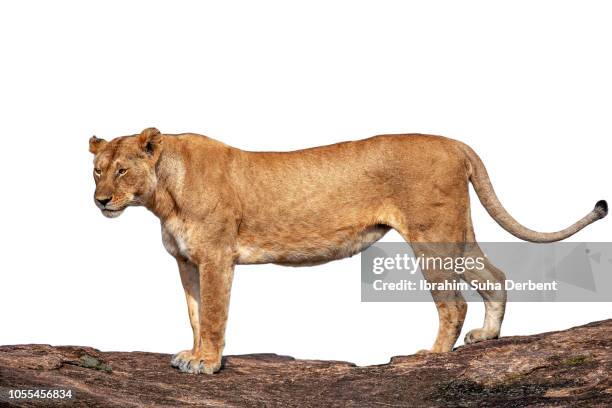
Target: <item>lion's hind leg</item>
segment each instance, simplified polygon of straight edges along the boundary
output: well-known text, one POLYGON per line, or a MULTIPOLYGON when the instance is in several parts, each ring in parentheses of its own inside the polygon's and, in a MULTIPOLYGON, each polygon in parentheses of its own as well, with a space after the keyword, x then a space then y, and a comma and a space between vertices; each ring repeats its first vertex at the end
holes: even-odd
POLYGON ((446 244, 413 242, 411 245, 416 256, 420 257, 424 262, 421 267, 422 274, 432 289, 430 291, 438 312, 439 322, 438 332, 434 344, 429 351, 435 353, 451 351, 461 332, 467 311, 467 304, 460 290, 456 288, 460 279, 455 273, 444 270, 437 261, 450 257, 455 258, 461 255, 461 244, 446 244))
POLYGON ((501 327, 505 312, 507 295, 505 288, 505 274, 489 262, 477 243, 474 242, 467 245, 466 256, 474 259, 481 258, 484 268, 472 268, 466 271, 462 274, 462 278, 467 282, 477 281, 478 285, 478 292, 483 299, 485 306, 485 315, 483 327, 474 329, 467 333, 464 340, 466 344, 468 344, 499 337, 501 327))
POLYGON ((446 270, 440 261, 449 258, 454 259, 463 256, 464 243, 467 226, 463 213, 464 209, 450 206, 437 208, 425 218, 419 219, 412 218, 410 225, 394 227, 412 247, 415 256, 428 261, 421 264, 421 270, 425 279, 431 287, 430 291, 438 312, 439 322, 437 337, 430 351, 435 352, 447 352, 452 350, 461 332, 467 311, 467 304, 458 285, 460 278, 453 270, 446 270))

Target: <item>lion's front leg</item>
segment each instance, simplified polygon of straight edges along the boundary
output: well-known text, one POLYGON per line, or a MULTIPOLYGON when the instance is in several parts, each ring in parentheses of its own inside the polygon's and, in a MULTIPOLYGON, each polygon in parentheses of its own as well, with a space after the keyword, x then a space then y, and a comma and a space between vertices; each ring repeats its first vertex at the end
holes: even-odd
POLYGON ((192 349, 180 352, 174 355, 171 361, 172 366, 184 370, 191 360, 195 351, 199 348, 200 337, 199 318, 200 287, 199 282, 199 274, 197 266, 181 257, 176 257, 177 262, 183 287, 185 293, 189 317, 193 333, 193 344, 192 349))
POLYGON ((199 374, 200 373, 211 374, 218 371, 221 367, 222 352, 225 344, 224 337, 228 314, 230 294, 234 268, 233 253, 229 251, 209 251, 205 259, 198 265, 200 290, 199 295, 199 333, 198 340, 188 363, 181 367, 182 371, 199 374))

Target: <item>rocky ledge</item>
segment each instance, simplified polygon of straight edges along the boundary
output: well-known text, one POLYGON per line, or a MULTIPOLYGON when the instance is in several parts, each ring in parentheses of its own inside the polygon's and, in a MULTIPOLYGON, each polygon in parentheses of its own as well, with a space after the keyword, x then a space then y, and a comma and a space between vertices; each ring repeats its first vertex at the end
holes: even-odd
POLYGON ((0 406, 18 406, 155 407, 159 406, 264 407, 496 407, 539 406, 612 406, 612 319, 562 331, 529 336, 508 337, 460 347, 452 353, 393 357, 389 364, 361 367, 346 362, 301 360, 270 354, 229 356, 224 359, 224 370, 212 376, 184 374, 169 366, 170 355, 139 352, 103 352, 87 347, 36 345, 0 346, 0 406), (72 389, 72 400, 29 399, 25 400, 9 399, 10 391, 29 389, 72 389))

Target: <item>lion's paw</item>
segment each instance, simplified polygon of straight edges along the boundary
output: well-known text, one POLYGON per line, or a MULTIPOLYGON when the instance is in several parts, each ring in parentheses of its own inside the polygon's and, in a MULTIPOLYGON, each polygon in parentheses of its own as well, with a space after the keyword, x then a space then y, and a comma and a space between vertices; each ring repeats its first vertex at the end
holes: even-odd
POLYGON ((187 364, 192 357, 192 350, 184 350, 172 356, 171 363, 172 367, 179 368, 183 365, 187 364))
POLYGON ((468 332, 465 337, 464 342, 466 344, 471 344, 486 340, 494 339, 499 337, 499 334, 483 328, 477 328, 479 329, 474 329, 468 332))
POLYGON ((192 350, 185 350, 174 355, 171 361, 172 366, 179 369, 182 372, 194 374, 212 374, 218 371, 221 367, 221 361, 215 362, 206 362, 201 358, 194 356, 192 350))

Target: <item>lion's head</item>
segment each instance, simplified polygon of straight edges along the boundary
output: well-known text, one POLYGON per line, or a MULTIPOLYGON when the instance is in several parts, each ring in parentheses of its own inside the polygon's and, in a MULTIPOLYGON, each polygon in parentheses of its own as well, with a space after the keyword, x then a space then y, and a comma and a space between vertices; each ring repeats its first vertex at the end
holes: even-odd
POLYGON ((157 183, 155 166, 160 154, 162 138, 160 131, 154 128, 147 128, 137 135, 114 138, 109 142, 94 136, 89 141, 89 151, 94 154, 94 169, 93 174, 96 187, 94 197, 95 204, 105 216, 111 218, 118 217, 129 205, 144 205, 154 191, 157 183))

